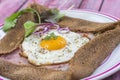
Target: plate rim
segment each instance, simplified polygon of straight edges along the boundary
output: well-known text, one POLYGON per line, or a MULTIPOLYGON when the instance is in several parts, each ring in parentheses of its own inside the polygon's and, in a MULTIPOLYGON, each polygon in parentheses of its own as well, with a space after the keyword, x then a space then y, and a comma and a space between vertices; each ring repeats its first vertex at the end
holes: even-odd
POLYGON ((109 77, 111 75, 118 71, 118 70, 120 70, 119 66, 120 66, 120 62, 119 62, 112 67, 98 74, 84 78, 84 80, 96 79, 97 78, 97 79, 103 79, 103 78, 109 77), (111 72, 111 74, 107 74, 108 73, 113 70, 113 72, 111 72), (105 77, 104 74, 107 74, 108 76, 105 75, 105 77), (101 76, 103 75, 104 77, 100 77, 101 76), (115 70, 114 70, 115 69, 115 70), (99 77, 100 77, 100 78, 99 77))
POLYGON ((96 10, 83 9, 73 9, 71 10, 60 10, 63 11, 73 11, 82 12, 86 12, 95 14, 106 17, 112 19, 116 21, 117 19, 117 21, 120 20, 120 18, 117 18, 117 17, 107 13, 103 12, 95 11, 96 10))

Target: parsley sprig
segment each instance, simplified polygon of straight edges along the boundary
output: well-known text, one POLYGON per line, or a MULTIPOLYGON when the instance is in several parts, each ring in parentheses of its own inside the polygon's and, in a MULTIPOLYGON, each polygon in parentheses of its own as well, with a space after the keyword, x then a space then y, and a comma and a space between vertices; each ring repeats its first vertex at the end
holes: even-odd
MULTIPOLYGON (((25 33, 25 37, 27 37, 31 34, 33 33, 36 28, 37 25, 41 23, 42 17, 46 17, 44 18, 46 22, 50 22, 57 23, 64 15, 59 13, 59 10, 57 9, 51 9, 48 11, 46 11, 47 16, 45 15, 44 14, 44 13, 40 15, 37 11, 31 8, 26 8, 28 9, 24 9, 13 14, 9 17, 5 19, 5 21, 4 25, 2 29, 6 32, 10 30, 12 28, 14 28, 18 18, 23 14, 27 12, 31 12, 36 14, 38 18, 39 23, 38 21, 38 23, 33 23, 35 22, 29 21, 29 20, 24 23, 25 33)), ((46 36, 45 40, 48 40, 52 38, 55 39, 58 37, 53 33, 52 33, 48 36, 46 36)))
MULTIPOLYGON (((10 30, 11 28, 15 27, 16 22, 19 16, 20 16, 26 12, 31 12, 37 14, 39 23, 41 22, 40 16, 38 12, 35 10, 31 8, 26 8, 28 9, 24 9, 13 14, 9 17, 5 19, 5 21, 4 25, 2 29, 6 32, 10 30)), ((35 25, 37 24, 31 21, 27 21, 24 23, 24 27, 26 32, 25 33, 25 37, 29 36, 35 29, 35 25), (29 30, 28 31, 28 29, 29 29, 29 30)))
POLYGON ((50 33, 50 35, 48 35, 42 40, 48 40, 53 39, 57 39, 58 36, 53 33, 50 33))

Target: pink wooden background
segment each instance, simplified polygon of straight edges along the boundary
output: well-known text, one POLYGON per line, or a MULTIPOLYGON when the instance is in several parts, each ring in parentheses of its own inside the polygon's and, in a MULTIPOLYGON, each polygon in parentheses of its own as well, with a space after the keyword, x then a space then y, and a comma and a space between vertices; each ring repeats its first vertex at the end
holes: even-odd
MULTIPOLYGON (((97 12, 103 13, 114 16, 120 19, 120 0, 0 0, 0 24, 3 24, 6 17, 10 16, 13 13, 19 10, 24 8, 28 5, 34 1, 35 1, 40 4, 46 6, 50 8, 57 8, 61 10, 71 9, 75 9, 79 10, 83 9, 84 10, 89 10, 97 12)), ((107 78, 103 79, 106 80, 120 80, 120 71, 118 71, 118 72, 112 75, 107 78)))

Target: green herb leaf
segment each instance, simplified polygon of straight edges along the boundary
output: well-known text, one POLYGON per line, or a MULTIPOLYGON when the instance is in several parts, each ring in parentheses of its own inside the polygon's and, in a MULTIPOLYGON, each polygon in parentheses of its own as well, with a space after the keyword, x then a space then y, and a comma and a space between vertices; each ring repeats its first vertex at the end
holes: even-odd
POLYGON ((31 21, 28 21, 24 23, 25 33, 25 37, 29 36, 32 32, 33 33, 36 28, 36 23, 35 23, 31 21))
POLYGON ((54 15, 50 16, 49 15, 49 19, 48 17, 45 21, 49 22, 56 23, 60 21, 60 19, 64 17, 64 14, 60 14, 58 9, 54 8, 56 9, 51 9, 50 12, 54 15))
POLYGON ((3 30, 6 31, 14 27, 17 20, 16 19, 20 14, 20 12, 17 12, 13 14, 9 17, 5 19, 5 24, 4 22, 3 30))
POLYGON ((58 36, 53 33, 51 33, 51 34, 45 37, 44 40, 56 39, 57 39, 58 36))
POLYGON ((55 14, 59 14, 59 10, 56 8, 50 10, 51 13, 57 15, 55 14))
POLYGON ((64 17, 64 14, 61 14, 58 9, 54 8, 55 9, 51 9, 42 13, 41 14, 41 19, 46 22, 49 22, 56 23, 60 21, 60 19, 64 17))
POLYGON ((58 14, 53 16, 52 16, 45 20, 47 22, 56 23, 60 21, 60 19, 64 17, 64 14, 58 14))
POLYGON ((39 13, 35 10, 31 8, 27 8, 29 9, 24 9, 13 14, 9 17, 5 19, 5 23, 2 29, 6 32, 7 31, 14 27, 19 16, 26 12, 33 12, 37 14, 39 21, 40 24, 40 18, 39 13))

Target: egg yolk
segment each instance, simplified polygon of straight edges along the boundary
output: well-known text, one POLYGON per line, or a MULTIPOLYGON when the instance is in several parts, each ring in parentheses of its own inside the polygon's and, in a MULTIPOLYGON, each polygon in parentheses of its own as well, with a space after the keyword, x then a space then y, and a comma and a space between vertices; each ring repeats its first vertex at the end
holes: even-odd
POLYGON ((63 37, 59 36, 55 39, 53 38, 49 40, 42 40, 40 44, 40 46, 48 50, 56 50, 61 49, 65 47, 67 42, 66 41, 63 37))

